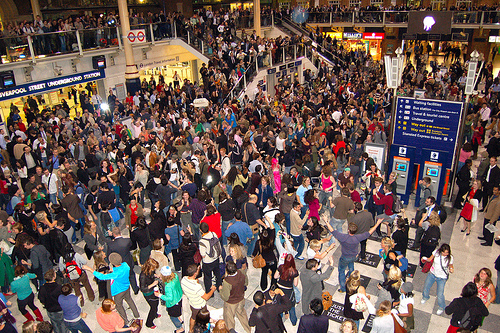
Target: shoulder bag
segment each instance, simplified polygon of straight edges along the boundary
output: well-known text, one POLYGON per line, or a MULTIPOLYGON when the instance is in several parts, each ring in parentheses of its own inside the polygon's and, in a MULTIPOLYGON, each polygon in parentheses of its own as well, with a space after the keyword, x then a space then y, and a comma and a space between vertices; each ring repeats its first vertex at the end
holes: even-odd
POLYGON ((424 273, 428 273, 430 270, 434 262, 434 259, 428 262, 426 261, 422 269, 423 274, 424 273))
POLYGON ((262 268, 266 266, 266 262, 262 255, 262 247, 259 241, 259 250, 260 248, 259 254, 255 256, 252 260, 253 267, 257 269, 262 268))
POLYGON ((407 330, 402 326, 399 323, 395 317, 393 313, 391 313, 392 319, 393 317, 394 327, 394 333, 407 333, 407 330))

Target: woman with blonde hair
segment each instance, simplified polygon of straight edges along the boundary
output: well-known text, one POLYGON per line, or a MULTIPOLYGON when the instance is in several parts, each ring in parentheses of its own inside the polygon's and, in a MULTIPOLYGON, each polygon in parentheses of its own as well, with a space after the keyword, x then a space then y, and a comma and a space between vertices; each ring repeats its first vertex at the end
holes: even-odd
POLYGON ((243 254, 242 247, 236 244, 231 244, 228 246, 228 250, 229 254, 226 258, 226 262, 232 261, 236 264, 237 268, 237 269, 241 270, 245 276, 248 268, 247 257, 243 254))
POLYGON ((379 255, 384 261, 384 266, 382 274, 385 280, 387 279, 390 268, 394 265, 397 267, 401 267, 400 257, 403 257, 397 254, 393 249, 395 245, 394 241, 389 237, 385 236, 381 241, 381 248, 379 251, 379 255))
POLYGON ((360 278, 360 274, 358 270, 354 270, 349 277, 346 283, 346 291, 344 305, 344 311, 343 316, 354 321, 359 330, 359 320, 364 319, 363 312, 359 312, 352 308, 352 303, 350 299, 351 296, 359 293, 360 294, 367 296, 368 299, 370 297, 366 295, 366 290, 361 284, 360 278))
POLYGON ((483 193, 481 189, 482 185, 480 180, 474 180, 472 183, 472 187, 466 195, 465 199, 465 203, 461 211, 459 219, 463 219, 463 227, 460 232, 466 232, 466 236, 470 235, 471 225, 473 222, 477 221, 479 209, 479 202, 483 196, 483 193))
POLYGON ((488 309, 490 304, 494 303, 496 298, 496 291, 492 281, 492 273, 490 269, 484 267, 475 275, 473 280, 477 287, 478 291, 478 296, 482 301, 488 309))
POLYGON ((97 321, 103 330, 107 332, 129 332, 131 328, 125 327, 125 323, 123 319, 119 314, 116 309, 116 303, 111 299, 104 299, 102 302, 102 306, 96 310, 96 317, 97 321))
POLYGON ((149 258, 142 266, 141 271, 139 278, 139 287, 145 298, 150 307, 145 326, 152 329, 156 328, 153 321, 158 317, 158 310, 159 298, 155 295, 154 288, 158 285, 158 281, 155 276, 155 272, 159 266, 157 261, 153 259, 149 258))
POLYGON ((381 303, 377 312, 376 316, 373 321, 373 325, 370 333, 386 333, 395 331, 395 321, 399 322, 399 325, 403 326, 403 323, 399 317, 391 314, 391 302, 387 300, 381 303))
POLYGON ((340 333, 358 333, 358 328, 354 321, 350 319, 347 319, 343 321, 340 327, 340 333))
POLYGON ((160 269, 161 277, 161 281, 159 285, 161 291, 155 291, 155 296, 160 298, 165 304, 169 316, 176 329, 173 333, 179 333, 184 332, 182 317, 182 298, 183 294, 178 275, 168 266, 165 266, 160 269))

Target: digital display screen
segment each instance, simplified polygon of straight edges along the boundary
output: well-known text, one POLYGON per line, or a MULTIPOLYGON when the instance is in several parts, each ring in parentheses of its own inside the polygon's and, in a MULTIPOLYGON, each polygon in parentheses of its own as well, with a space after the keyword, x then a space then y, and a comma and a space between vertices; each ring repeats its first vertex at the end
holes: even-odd
POLYGON ((406 172, 407 170, 407 164, 401 163, 396 163, 396 168, 395 166, 396 171, 406 172))
POLYGON ((10 87, 14 85, 14 82, 12 78, 5 78, 4 81, 4 86, 7 87, 5 88, 10 87))
POLYGON ((410 11, 408 19, 408 26, 407 33, 412 34, 451 34, 452 11, 410 11))
POLYGON ((431 168, 427 168, 426 173, 427 176, 436 177, 438 176, 438 169, 431 168))
POLYGON ((100 68, 105 66, 105 61, 103 60, 99 60, 97 63, 98 67, 100 68))

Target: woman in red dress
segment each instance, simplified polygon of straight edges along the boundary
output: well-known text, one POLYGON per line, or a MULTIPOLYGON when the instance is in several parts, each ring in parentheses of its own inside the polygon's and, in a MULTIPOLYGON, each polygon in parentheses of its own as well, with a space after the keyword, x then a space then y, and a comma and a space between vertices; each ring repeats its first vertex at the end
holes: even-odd
POLYGON ((478 205, 483 195, 481 188, 481 180, 473 180, 472 187, 468 193, 465 199, 465 203, 463 208, 460 214, 459 220, 462 219, 464 220, 464 224, 461 231, 463 232, 467 231, 466 235, 470 235, 471 223, 477 221, 478 205))

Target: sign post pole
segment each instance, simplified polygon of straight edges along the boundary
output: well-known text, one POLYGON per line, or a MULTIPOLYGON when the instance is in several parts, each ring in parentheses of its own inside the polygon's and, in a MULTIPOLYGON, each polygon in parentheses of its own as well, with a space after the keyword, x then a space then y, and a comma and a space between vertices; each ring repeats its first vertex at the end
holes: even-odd
MULTIPOLYGON (((478 50, 474 50, 471 54, 471 58, 469 62, 468 72, 465 90, 466 97, 465 102, 462 113, 461 122, 459 128, 459 133, 457 142, 456 149, 460 149, 463 141, 465 120, 467 115, 470 98, 476 83, 476 72, 479 56, 478 50)), ((458 164, 460 152, 456 152, 455 157, 453 163, 452 176, 453 174, 452 184, 448 198, 449 201, 451 201, 456 183, 456 173, 461 170, 458 170, 458 164)))
POLYGON ((390 73, 391 77, 397 75, 395 85, 392 85, 393 91, 391 111, 391 126, 389 134, 388 145, 388 151, 390 151, 390 147, 392 143, 394 136, 394 132, 396 128, 396 115, 397 93, 397 89, 399 85, 402 75, 402 71, 401 67, 403 63, 403 57, 402 59, 403 50, 399 46, 395 51, 397 58, 397 64, 398 64, 397 68, 392 68, 390 73), (393 72, 396 70, 396 73, 393 72))

